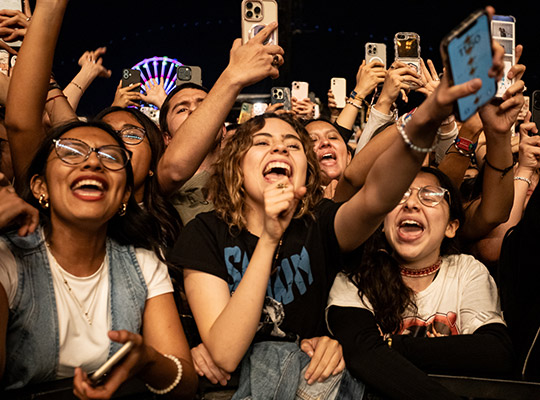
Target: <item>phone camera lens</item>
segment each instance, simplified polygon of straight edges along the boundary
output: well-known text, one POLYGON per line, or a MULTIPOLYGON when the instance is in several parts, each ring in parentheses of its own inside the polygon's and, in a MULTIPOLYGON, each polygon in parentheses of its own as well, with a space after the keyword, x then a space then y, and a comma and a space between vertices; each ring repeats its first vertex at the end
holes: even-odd
POLYGON ((246 15, 248 18, 252 18, 253 16, 253 12, 251 11, 247 11, 246 15))
POLYGON ((255 14, 259 14, 261 11, 260 7, 255 7, 254 10, 255 14))
POLYGON ((370 49, 368 49, 368 54, 372 54, 372 50, 370 49))
POLYGON ((253 6, 254 5, 250 2, 248 2, 247 4, 246 2, 246 7, 247 9, 251 9, 253 6))
POLYGON ((403 39, 406 37, 403 35, 398 35, 398 39, 403 39))

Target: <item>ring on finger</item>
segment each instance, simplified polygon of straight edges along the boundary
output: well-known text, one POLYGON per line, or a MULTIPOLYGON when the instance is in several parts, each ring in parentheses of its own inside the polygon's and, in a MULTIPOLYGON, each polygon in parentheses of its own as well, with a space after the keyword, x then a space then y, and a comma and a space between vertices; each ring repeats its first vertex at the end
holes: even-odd
POLYGON ((279 57, 278 55, 274 55, 272 61, 272 66, 277 67, 279 64, 279 57))
POLYGON ((278 183, 276 186, 276 188, 280 189, 284 189, 288 186, 284 183, 278 183))

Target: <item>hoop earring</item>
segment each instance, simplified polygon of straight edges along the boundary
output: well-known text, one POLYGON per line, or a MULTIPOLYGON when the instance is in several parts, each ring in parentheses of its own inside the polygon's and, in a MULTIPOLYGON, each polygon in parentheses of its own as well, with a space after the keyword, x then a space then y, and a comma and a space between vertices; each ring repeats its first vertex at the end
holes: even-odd
POLYGON ((148 176, 153 177, 154 176, 154 172, 151 170, 149 170, 148 176))
POLYGON ((122 203, 122 204, 118 212, 118 215, 121 217, 125 216, 127 208, 127 204, 126 203, 122 203))
POLYGON ((46 198, 45 194, 42 193, 39 197, 38 202, 41 206, 42 208, 47 209, 49 208, 49 203, 47 199, 46 198))

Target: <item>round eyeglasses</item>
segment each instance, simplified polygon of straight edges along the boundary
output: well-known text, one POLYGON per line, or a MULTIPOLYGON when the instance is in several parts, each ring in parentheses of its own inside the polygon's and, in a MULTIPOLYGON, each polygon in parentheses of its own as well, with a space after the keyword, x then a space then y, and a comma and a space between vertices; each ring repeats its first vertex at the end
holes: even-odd
POLYGON ((121 138, 124 143, 130 145, 137 145, 141 143, 144 139, 146 132, 143 128, 134 126, 129 126, 117 131, 116 131, 121 138))
POLYGON ((448 202, 450 203, 449 191, 447 189, 437 186, 433 186, 430 185, 422 187, 410 187, 404 194, 399 204, 403 204, 409 199, 412 194, 412 190, 417 190, 417 195, 420 202, 424 205, 430 207, 434 207, 440 203, 444 199, 447 194, 448 196, 448 202))
POLYGON ((92 152, 95 152, 103 167, 113 171, 121 170, 129 163, 131 156, 131 152, 117 145, 106 145, 95 148, 90 146, 82 140, 71 138, 62 138, 58 139, 54 139, 55 151, 58 157, 64 162, 71 165, 81 164, 89 158, 92 152))

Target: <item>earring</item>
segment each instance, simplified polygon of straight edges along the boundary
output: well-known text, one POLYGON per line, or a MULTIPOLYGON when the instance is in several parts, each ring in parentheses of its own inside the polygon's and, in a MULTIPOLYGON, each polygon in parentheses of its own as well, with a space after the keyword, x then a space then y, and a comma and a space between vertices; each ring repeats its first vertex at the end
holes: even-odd
POLYGON ((122 204, 118 212, 118 215, 121 217, 125 215, 126 213, 127 208, 127 204, 126 203, 122 203, 122 204))
POLYGON ((151 170, 149 170, 148 176, 152 177, 153 175, 154 177, 154 172, 151 170))
POLYGON ((46 198, 45 194, 42 193, 39 197, 38 201, 39 203, 44 209, 48 209, 49 207, 49 203, 47 199, 46 198))

